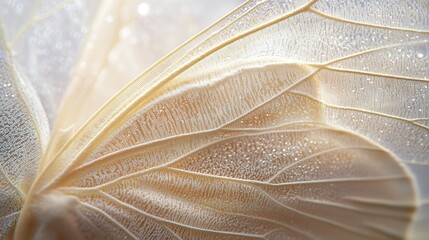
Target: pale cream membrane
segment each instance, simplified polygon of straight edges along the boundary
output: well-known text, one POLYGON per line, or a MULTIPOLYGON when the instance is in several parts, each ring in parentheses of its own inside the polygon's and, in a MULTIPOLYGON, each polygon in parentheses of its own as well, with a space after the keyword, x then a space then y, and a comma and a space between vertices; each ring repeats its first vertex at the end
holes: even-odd
POLYGON ((73 0, 0 1, 0 239, 417 239, 426 239, 429 223, 429 0, 377 0, 371 1, 327 0, 273 0, 245 1, 157 0, 95 1, 73 0))

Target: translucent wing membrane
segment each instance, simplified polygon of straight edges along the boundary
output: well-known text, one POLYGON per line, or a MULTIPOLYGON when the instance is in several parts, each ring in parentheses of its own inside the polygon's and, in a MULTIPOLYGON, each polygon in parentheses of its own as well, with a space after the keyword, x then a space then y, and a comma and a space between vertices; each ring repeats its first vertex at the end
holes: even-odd
POLYGON ((35 182, 17 226, 16 238, 158 239, 422 239, 428 225, 427 216, 429 193, 427 184, 429 143, 428 64, 428 1, 397 1, 392 6, 381 1, 313 1, 249 1, 180 47, 135 79, 100 109, 72 136, 44 160, 43 170, 35 182))
POLYGON ((15 0, 0 1, 0 21, 4 28, 6 47, 10 50, 16 70, 20 75, 24 82, 34 88, 42 104, 51 126, 54 122, 60 102, 71 77, 71 71, 77 60, 79 54, 78 50, 85 39, 86 32, 88 31, 87 26, 91 23, 98 1, 65 0, 37 0, 33 1, 15 0))
POLYGON ((0 28, 0 140, 0 238, 11 237, 22 207, 32 183, 36 175, 38 167, 43 151, 46 147, 49 133, 46 117, 43 114, 42 108, 35 94, 22 80, 15 71, 10 55, 5 46, 4 35, 0 28))

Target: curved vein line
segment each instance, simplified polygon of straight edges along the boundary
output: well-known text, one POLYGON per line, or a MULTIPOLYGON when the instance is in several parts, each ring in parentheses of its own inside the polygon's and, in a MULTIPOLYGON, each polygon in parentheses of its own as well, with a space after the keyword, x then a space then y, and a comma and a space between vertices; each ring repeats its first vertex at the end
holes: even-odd
POLYGON ((6 173, 2 165, 0 163, 0 174, 4 176, 5 179, 12 187, 18 194, 21 198, 23 200, 27 199, 26 198, 26 194, 18 187, 14 185, 12 181, 6 173))
MULTIPOLYGON (((183 55, 184 57, 179 58, 176 63, 180 63, 184 60, 186 61, 185 55, 186 56, 194 51, 200 47, 204 42, 212 40, 213 38, 226 29, 231 26, 235 23, 240 20, 244 17, 246 16, 261 5, 267 1, 265 0, 263 1, 257 2, 254 6, 250 7, 250 8, 232 21, 228 23, 212 33, 211 35, 206 38, 201 40, 202 41, 190 49, 183 55)), ((250 1, 246 1, 243 5, 249 2, 250 1)), ((167 71, 171 68, 169 68, 164 71, 167 71)))
MULTIPOLYGON (((308 238, 309 239, 315 240, 319 240, 321 238, 318 238, 310 234, 305 232, 300 229, 293 227, 293 229, 292 230, 299 234, 308 238)), ((271 230, 264 234, 264 239, 270 240, 267 237, 271 234, 277 231, 281 231, 285 229, 280 228, 276 228, 276 229, 271 230)))
POLYGON ((179 240, 183 240, 181 236, 180 236, 169 227, 167 225, 163 224, 162 223, 162 227, 167 231, 172 234, 175 238, 179 240))
POLYGON ((338 72, 353 73, 363 75, 373 76, 376 77, 393 78, 401 80, 406 80, 413 81, 429 83, 429 79, 422 78, 410 77, 396 75, 380 73, 372 72, 368 72, 359 70, 349 69, 342 69, 337 67, 333 67, 327 66, 323 68, 325 69, 338 72))
POLYGON ((203 177, 210 178, 218 180, 224 180, 246 184, 249 184, 257 186, 281 187, 288 186, 307 184, 319 184, 330 183, 353 182, 378 181, 409 179, 402 175, 390 175, 378 177, 365 177, 343 178, 337 178, 317 180, 303 181, 298 181, 282 183, 272 183, 255 180, 237 178, 233 178, 225 176, 221 176, 217 175, 202 173, 171 167, 165 168, 172 171, 180 172, 186 174, 203 177))
POLYGON ((31 22, 33 22, 37 13, 37 9, 39 9, 41 5, 41 0, 35 0, 33 9, 31 11, 31 16, 27 22, 25 24, 12 39, 10 43, 6 43, 7 47, 10 49, 12 49, 20 38, 23 37, 20 35, 23 35, 31 26, 31 22))
MULTIPOLYGON (((274 224, 296 232, 311 239, 315 239, 314 236, 310 235, 307 233, 302 231, 302 230, 290 225, 286 223, 279 222, 279 221, 263 217, 259 217, 235 212, 228 212, 224 210, 213 207, 204 203, 196 203, 202 207, 223 214, 237 216, 263 221, 269 222, 274 224)), ((188 201, 190 204, 194 204, 196 202, 188 201)), ((268 233, 263 234, 266 235, 270 233, 268 233)), ((175 197, 175 195, 172 196, 175 197)))
POLYGON ((132 233, 124 226, 116 220, 110 215, 101 209, 97 207, 87 203, 79 200, 79 204, 100 214, 105 217, 112 223, 118 227, 125 232, 128 236, 129 237, 135 240, 139 240, 139 238, 137 237, 132 233))
POLYGON ((16 211, 14 212, 0 217, 0 220, 2 220, 13 216, 18 214, 19 215, 21 211, 19 210, 20 211, 16 211))
MULTIPOLYGON (((397 179, 409 179, 403 175, 391 175, 393 176, 373 177, 339 178, 334 179, 317 180, 307 181, 291 182, 274 184, 259 182, 257 181, 255 182, 264 185, 280 186, 293 185, 307 184, 330 183, 338 182, 371 181, 377 181, 397 179)), ((99 189, 132 178, 144 175, 148 173, 167 168, 170 169, 177 169, 169 166, 180 161, 194 153, 200 150, 199 148, 189 153, 180 157, 174 159, 166 163, 153 167, 136 172, 122 176, 113 180, 107 182, 94 187, 99 189)), ((204 145, 201 149, 205 148, 204 145)), ((209 147, 212 144, 208 144, 209 147)), ((210 177, 210 174, 206 175, 210 177)))
POLYGON ((127 147, 110 153, 97 158, 90 162, 88 162, 80 166, 68 174, 85 169, 104 161, 107 161, 117 156, 119 156, 128 152, 132 152, 147 147, 153 147, 150 145, 155 145, 172 140, 176 140, 178 138, 183 138, 191 136, 201 135, 203 134, 212 132, 212 130, 208 130, 210 131, 200 131, 184 134, 180 134, 159 139, 127 147))
MULTIPOLYGON (((267 99, 258 105, 254 107, 240 115, 227 122, 223 124, 218 127, 211 129, 183 134, 176 135, 170 136, 166 138, 165 139, 174 138, 178 136, 187 136, 195 134, 203 133, 207 133, 222 129, 242 118, 249 114, 260 107, 261 107, 267 103, 271 102, 271 101, 279 96, 280 96, 290 88, 302 81, 303 81, 315 74, 320 70, 318 69, 302 78, 297 81, 297 82, 286 88, 277 94, 267 99)), ((164 140, 163 139, 159 139, 162 140, 164 140)), ((158 141, 160 140, 155 140, 158 141)))
POLYGON ((72 1, 73 0, 63 0, 63 1, 58 3, 54 6, 47 12, 46 13, 35 17, 35 23, 34 21, 33 25, 51 16, 65 8, 65 7, 67 4, 68 3, 72 1))
POLYGON ((302 211, 287 205, 281 202, 266 192, 264 190, 260 189, 261 193, 264 195, 270 200, 280 207, 285 209, 296 213, 299 215, 328 224, 335 227, 345 230, 351 233, 371 239, 375 236, 367 235, 369 233, 362 232, 362 230, 357 229, 335 221, 321 217, 308 213, 302 211))
MULTIPOLYGON (((237 10, 242 10, 245 5, 250 4, 251 1, 246 1, 234 10, 223 17, 212 25, 207 28, 196 35, 174 50, 165 56, 155 64, 151 66, 136 78, 141 78, 148 72, 156 67, 165 60, 176 53, 184 47, 188 46, 192 41, 196 40, 201 37, 200 42, 191 48, 181 57, 176 60, 175 64, 180 63, 184 60, 186 60, 185 56, 193 51, 203 44, 204 42, 212 40, 219 33, 229 27, 242 18, 257 8, 257 7, 266 2, 266 0, 258 2, 253 6, 249 7, 247 11, 241 13, 241 12, 237 10), (203 35, 208 33, 208 32, 219 24, 222 24, 227 18, 232 16, 237 13, 239 13, 236 18, 222 26, 222 27, 214 31, 208 36, 204 37, 203 35)), ((161 73, 154 78, 158 78, 170 69, 171 68, 167 68, 161 73)))
POLYGON ((374 223, 364 223, 364 225, 370 229, 374 230, 376 232, 380 233, 385 236, 389 238, 390 239, 395 239, 399 240, 403 239, 403 236, 399 233, 390 231, 388 231, 392 229, 388 229, 385 227, 381 226, 374 223))
POLYGON ((185 174, 201 177, 212 178, 210 179, 225 181, 230 181, 238 183, 247 184, 252 186, 255 185, 269 186, 271 187, 275 186, 274 184, 260 181, 256 180, 238 178, 234 178, 226 176, 216 175, 204 173, 197 172, 179 168, 171 167, 166 167, 165 169, 175 172, 181 173, 187 175, 185 174))
MULTIPOLYGON (((196 176, 209 178, 213 179, 218 180, 230 181, 235 182, 247 184, 256 185, 271 186, 269 187, 275 186, 274 184, 262 182, 255 180, 243 179, 227 177, 228 176, 221 176, 202 173, 196 172, 191 171, 167 166, 168 167, 161 168, 163 169, 174 172, 196 176)), ((57 188, 58 190, 75 191, 90 191, 99 190, 110 185, 110 182, 109 184, 96 186, 94 187, 76 187, 72 186, 62 187, 57 188)), ((148 172, 136 172, 140 174, 134 176, 142 175, 148 172)))
POLYGON ((365 182, 370 181, 368 182, 377 181, 396 180, 400 180, 409 179, 404 175, 385 175, 387 176, 375 177, 360 177, 340 178, 336 178, 317 180, 299 181, 293 182, 277 183, 272 185, 277 186, 287 186, 291 185, 312 184, 333 183, 354 182, 365 182))
MULTIPOLYGON (((224 210, 216 208, 213 207, 204 203, 196 203, 198 204, 204 208, 209 209, 209 210, 223 214, 237 216, 258 220, 265 221, 281 226, 285 228, 296 232, 297 233, 307 237, 310 239, 314 239, 315 240, 319 238, 317 238, 308 233, 303 231, 300 229, 285 223, 283 223, 278 221, 263 217, 259 217, 248 215, 243 214, 235 212, 228 212, 224 210)), ((72 188, 68 188, 66 187, 59 190, 74 191, 78 193, 82 190, 83 190, 91 192, 95 192, 94 191, 98 193, 103 192, 110 195, 110 196, 115 197, 111 195, 110 194, 98 189, 90 189, 72 188)), ((189 201, 192 205, 195 202, 189 201)), ((268 236, 269 232, 264 234, 268 236)), ((171 196, 175 197, 177 196, 173 195, 171 196)), ((260 191, 259 187, 257 190, 260 191)), ((275 230, 277 229, 270 231, 271 232, 275 230)), ((279 229, 278 227, 277 230, 279 229)))
POLYGON ((1 20, 0 23, 0 41, 3 49, 2 50, 9 56, 13 56, 12 52, 14 51, 10 48, 10 47, 6 41, 5 30, 5 26, 3 22, 1 20))
POLYGON ((372 27, 387 30, 392 30, 408 32, 428 34, 429 32, 429 31, 424 30, 412 29, 403 28, 399 27, 395 27, 379 25, 368 23, 351 20, 337 17, 315 9, 311 7, 308 11, 316 14, 329 19, 340 22, 353 24, 356 25, 368 27, 372 27))
POLYGON ((415 118, 413 119, 411 119, 409 120, 417 122, 422 121, 429 121, 429 118, 415 118))
POLYGON ((375 115, 392 119, 397 120, 404 121, 411 124, 429 131, 429 127, 415 122, 410 120, 406 118, 401 117, 388 114, 385 113, 372 111, 359 108, 350 107, 346 107, 330 104, 324 101, 302 92, 294 91, 289 91, 289 94, 293 94, 302 96, 318 102, 323 105, 327 107, 332 108, 343 110, 348 110, 365 113, 375 115))
MULTIPOLYGON (((51 16, 57 12, 63 9, 67 3, 71 1, 72 0, 64 0, 64 1, 57 3, 51 10, 44 14, 40 16, 36 16, 36 14, 34 11, 33 15, 25 25, 19 31, 11 41, 10 43, 7 43, 8 47, 12 49, 30 28, 38 23, 51 16)), ((41 0, 38 0, 36 4, 35 10, 39 8, 41 4, 41 0)))
MULTIPOLYGON (((291 226, 287 225, 290 227, 288 229, 292 230, 292 231, 297 233, 308 238, 309 239, 316 240, 320 240, 321 238, 314 236, 313 235, 309 233, 304 231, 301 229, 291 226)), ((272 230, 264 234, 264 239, 268 239, 266 238, 272 233, 281 230, 285 230, 281 228, 277 228, 272 230)))
POLYGON ((369 204, 377 206, 389 207, 393 208, 406 209, 415 208, 415 204, 410 203, 406 202, 396 202, 386 199, 379 199, 360 197, 343 197, 344 200, 348 200, 352 202, 358 203, 369 204))
MULTIPOLYGON (((280 222, 276 220, 269 219, 264 217, 257 217, 245 215, 246 214, 232 213, 235 215, 246 217, 254 219, 259 220, 270 222, 274 224, 276 224, 285 228, 286 229, 290 230, 308 238, 309 239, 316 240, 318 239, 314 236, 304 231, 303 230, 286 223, 280 222)), ((278 230, 284 230, 280 228, 278 228, 267 232, 264 234, 264 238, 265 238, 270 234, 278 230)))
POLYGON ((227 131, 248 132, 258 132, 266 130, 273 130, 286 127, 299 126, 304 126, 307 124, 310 125, 315 125, 313 126, 306 126, 310 128, 300 129, 286 129, 290 132, 294 132, 296 130, 310 131, 311 130, 329 130, 338 131, 338 129, 333 128, 321 122, 311 121, 296 121, 294 122, 288 122, 268 127, 243 128, 238 127, 240 128, 224 127, 219 130, 227 131))
POLYGON ((182 227, 193 230, 207 232, 224 235, 237 236, 247 237, 258 238, 262 238, 262 236, 258 235, 242 233, 234 232, 225 232, 216 230, 197 227, 177 222, 153 215, 133 206, 118 199, 103 191, 99 191, 102 195, 106 197, 112 201, 122 206, 132 210, 147 217, 154 219, 160 222, 167 223, 181 227, 182 227))
MULTIPOLYGON (((301 230, 297 228, 293 227, 293 229, 292 230, 301 235, 306 237, 306 239, 317 240, 321 240, 321 239, 312 235, 301 230)), ((270 234, 275 233, 273 232, 284 230, 280 228, 275 229, 271 230, 264 234, 264 239, 269 240, 269 238, 267 238, 270 234)))
POLYGON ((303 133, 312 131, 325 130, 331 130, 331 128, 327 127, 315 127, 311 128, 311 127, 307 128, 295 129, 284 129, 284 127, 292 126, 296 124, 297 125, 301 125, 298 123, 284 123, 282 124, 276 125, 271 127, 261 128, 224 128, 220 129, 223 131, 234 132, 258 133, 270 131, 276 132, 276 130, 278 131, 282 131, 282 133, 303 133))
MULTIPOLYGON (((206 133, 208 133, 205 131, 201 132, 195 132, 188 134, 184 134, 180 136, 176 135, 176 136, 160 139, 126 148, 119 151, 113 152, 109 154, 96 159, 96 160, 87 163, 75 169, 68 174, 69 176, 85 169, 90 169, 98 164, 107 163, 115 160, 115 157, 117 157, 128 152, 137 151, 151 145, 155 145, 165 141, 175 139, 178 137, 186 137, 206 133)), ((217 144, 230 140, 243 137, 252 137, 266 134, 289 133, 294 133, 305 132, 315 130, 322 130, 326 129, 334 131, 342 131, 337 129, 326 127, 328 128, 312 129, 305 129, 290 131, 292 130, 279 130, 268 128, 264 130, 247 132, 228 137, 212 142, 210 142, 194 149, 184 155, 180 156, 180 158, 184 158, 203 149, 211 146, 217 144)), ((290 125, 294 125, 292 122, 290 125)), ((71 179, 75 179, 73 176, 71 179)), ((219 130, 224 130, 223 128, 219 130)), ((174 159, 169 162, 174 161, 174 159)), ((163 164, 167 164, 167 162, 163 164)))
POLYGON ((404 165, 402 160, 388 149, 382 145, 376 142, 372 139, 360 133, 351 131, 350 129, 333 127, 333 126, 328 125, 335 131, 337 131, 349 134, 367 142, 372 145, 382 150, 398 163, 400 167, 404 170, 408 177, 412 178, 412 174, 408 171, 408 168, 404 165))
POLYGON ((99 236, 102 236, 103 234, 100 228, 93 223, 86 215, 79 211, 76 211, 77 216, 84 221, 84 222, 92 227, 92 229, 96 229, 95 230, 99 236))
POLYGON ((323 201, 315 199, 304 198, 298 197, 299 200, 305 202, 326 206, 333 207, 365 214, 388 217, 397 218, 403 220, 408 220, 408 217, 403 214, 396 214, 385 212, 373 210, 367 210, 349 205, 344 204, 336 202, 328 201, 323 201))
POLYGON ((309 79, 318 73, 321 69, 322 68, 319 68, 311 72, 290 85, 279 92, 263 101, 257 105, 248 110, 235 118, 225 123, 218 128, 221 128, 226 127, 231 124, 232 124, 255 111, 260 108, 270 103, 287 92, 295 86, 309 79))
MULTIPOLYGON (((172 234, 176 239, 181 240, 183 239, 178 235, 171 229, 168 226, 161 222, 152 218, 151 220, 152 220, 157 224, 168 232, 172 234)), ((104 192, 99 190, 96 190, 97 193, 108 194, 104 192)), ((116 203, 118 203, 119 199, 117 201, 115 197, 115 200, 111 199, 113 201, 116 203)), ((91 191, 93 191, 92 189, 91 191)))
MULTIPOLYGON (((303 212, 294 208, 288 206, 280 202, 274 198, 269 194, 262 189, 257 186, 254 186, 254 184, 251 184, 255 187, 264 195, 270 200, 273 201, 281 206, 281 207, 297 213, 297 214, 305 216, 319 221, 327 223, 336 227, 338 227, 346 230, 353 233, 360 235, 364 234, 367 238, 368 237, 367 235, 361 232, 360 231, 360 230, 349 227, 331 220, 326 219, 303 212)), ((202 175, 206 177, 217 178, 219 178, 219 176, 209 175, 205 174, 201 174, 192 172, 194 174, 198 175, 202 175)), ((246 183, 255 183, 259 185, 267 185, 260 182, 252 182, 246 181, 246 183)), ((372 178, 370 179, 365 179, 368 180, 378 180, 381 178, 372 178)), ((185 170, 185 171, 177 169, 178 171, 183 172, 189 173, 190 172, 185 170)), ((397 179, 398 175, 391 178, 397 179)), ((231 179, 234 181, 240 180, 238 179, 231 179)), ((177 170, 175 169, 169 168, 167 168, 173 170, 177 170)), ((403 178, 403 176, 399 176, 400 177, 399 178, 403 178)), ((100 192, 104 193, 104 192, 100 190, 100 192)), ((327 181, 322 181, 325 182, 327 181)), ((79 190, 81 189, 76 189, 79 190)))
MULTIPOLYGON (((267 0, 263 0, 258 2, 253 6, 249 8, 250 9, 245 12, 244 12, 239 16, 232 21, 220 28, 216 31, 212 33, 212 36, 209 36, 198 44, 193 47, 189 50, 183 55, 185 56, 191 53, 205 42, 211 40, 216 35, 223 31, 234 24, 235 23, 240 20, 251 12, 257 8, 261 5, 267 2, 267 0)), ((185 59, 187 58, 183 57, 176 61, 179 63, 183 60, 187 60, 185 59)), ((247 3, 251 2, 249 1, 248 1, 244 3, 243 6, 247 3)), ((316 3, 319 0, 315 0, 316 3)), ((234 13, 233 11, 231 14, 234 13)), ((201 34, 204 33, 203 31, 201 34)), ((168 71, 169 69, 165 70, 168 71)), ((310 4, 311 5, 315 3, 310 4)), ((196 38, 198 36, 197 34, 196 38)))
MULTIPOLYGON (((249 183, 258 185, 277 186, 299 185, 306 184, 318 184, 329 183, 350 182, 373 181, 397 180, 404 179, 408 179, 407 176, 401 175, 396 175, 377 177, 370 177, 340 178, 336 178, 320 180, 303 181, 282 183, 277 183, 275 184, 266 182, 262 182, 255 180, 242 179, 232 178, 224 176, 219 176, 210 174, 200 173, 182 169, 171 167, 168 166, 177 162, 173 161, 180 161, 182 158, 177 158, 172 161, 163 164, 126 175, 120 177, 97 186, 84 188, 80 187, 66 187, 60 189, 70 189, 83 190, 100 189, 125 180, 136 177, 144 175, 148 173, 163 169, 167 169, 169 170, 176 171, 188 174, 197 175, 217 179, 227 180, 236 182, 249 183)), ((193 153, 189 153, 189 155, 193 153)))
POLYGON ((284 230, 281 228, 278 228, 271 230, 267 232, 263 235, 264 239, 268 239, 267 238, 271 233, 275 233, 273 232, 284 230))
MULTIPOLYGON (((228 140, 235 137, 236 138, 246 136, 257 136, 262 134, 279 133, 302 133, 315 130, 316 131, 323 130, 342 131, 331 127, 317 122, 294 122, 292 123, 287 123, 278 125, 273 127, 261 128, 220 128, 215 130, 222 131, 237 132, 241 133, 226 139, 228 140), (312 124, 318 124, 324 127, 311 128, 303 129, 280 129, 283 127, 298 125, 307 123, 312 124)), ((103 161, 108 161, 116 156, 119 156, 128 152, 136 151, 152 145, 156 145, 163 142, 167 142, 171 140, 177 140, 178 138, 182 138, 199 135, 206 133, 214 132, 214 130, 209 130, 207 131, 200 131, 194 132, 187 134, 181 134, 168 137, 147 142, 140 144, 127 147, 110 153, 102 156, 90 162, 88 162, 80 166, 70 173, 76 172, 89 167, 103 161)))
POLYGON ((396 43, 388 45, 384 45, 380 47, 376 47, 358 52, 352 53, 348 55, 324 62, 325 63, 307 63, 307 65, 319 68, 323 68, 333 64, 339 62, 350 59, 360 56, 383 50, 389 49, 390 48, 406 46, 412 46, 420 44, 427 43, 427 40, 419 40, 417 41, 413 41, 402 43, 396 43))
MULTIPOLYGON (((297 213, 314 219, 331 224, 332 225, 336 226, 360 235, 362 234, 359 230, 345 226, 340 223, 325 219, 305 213, 280 203, 281 205, 282 206, 288 209, 297 213)), ((265 195, 270 199, 275 201, 279 203, 279 202, 263 190, 259 188, 258 189, 265 195)), ((368 178, 364 180, 384 180, 387 178, 381 179, 383 178, 368 178)), ((398 176, 395 176, 391 177, 397 180, 398 176)), ((201 175, 208 176, 207 174, 198 174, 197 172, 197 175, 201 175)), ((399 179, 400 178, 404 178, 403 176, 399 176, 399 179)), ((260 182, 256 182, 257 184, 261 184, 260 182)), ((212 177, 219 177, 217 176, 209 176, 212 177)), ((234 179, 232 180, 236 180, 238 179, 234 179)), ((359 181, 361 180, 363 179, 359 179, 359 181)), ((364 235, 367 237, 369 236, 364 235)), ((356 179, 351 179, 354 180, 356 179)), ((322 181, 325 182, 327 181, 322 181)))
POLYGON ((165 163, 152 167, 139 171, 129 174, 125 175, 113 180, 102 184, 97 187, 101 187, 99 188, 106 186, 125 180, 133 177, 143 175, 149 172, 151 172, 167 167, 171 165, 179 162, 187 157, 188 157, 204 149, 229 140, 242 137, 250 137, 257 136, 265 134, 274 133, 283 133, 280 131, 276 131, 274 132, 268 132, 253 134, 247 133, 249 134, 244 134, 221 139, 220 140, 203 145, 185 154, 171 160, 165 163))
POLYGON ((271 182, 281 174, 285 171, 294 166, 306 161, 325 154, 345 150, 364 150, 379 151, 384 152, 383 150, 372 147, 362 146, 348 146, 344 147, 336 147, 318 152, 305 157, 285 166, 279 171, 275 174, 269 179, 265 182, 271 182))
MULTIPOLYGON (((390 175, 379 177, 366 177, 344 178, 336 178, 319 180, 303 181, 299 181, 273 184, 256 180, 236 178, 232 178, 227 176, 222 176, 203 173, 196 172, 172 167, 163 167, 163 169, 170 171, 178 172, 184 174, 202 177, 209 178, 217 180, 235 182, 245 184, 252 186, 258 186, 279 187, 299 185, 308 184, 316 184, 352 182, 380 181, 393 180, 399 180, 408 179, 405 175, 390 175)), ((113 184, 130 178, 146 174, 149 172, 147 171, 142 171, 131 174, 123 180, 119 178, 114 180, 94 187, 61 187, 57 188, 58 190, 79 191, 89 191, 100 190, 113 184)), ((159 170, 161 169, 151 169, 151 173, 153 171, 159 170)))

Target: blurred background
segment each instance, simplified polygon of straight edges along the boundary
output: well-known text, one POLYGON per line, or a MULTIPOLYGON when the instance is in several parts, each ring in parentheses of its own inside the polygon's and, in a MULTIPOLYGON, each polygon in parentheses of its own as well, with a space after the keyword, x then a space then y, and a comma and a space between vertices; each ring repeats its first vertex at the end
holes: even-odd
POLYGON ((52 128, 67 87, 85 89, 102 87, 102 91, 80 92, 81 96, 97 93, 94 97, 99 100, 97 104, 87 102, 89 112, 93 112, 128 82, 169 52, 241 4, 245 0, 222 0, 212 1, 190 0, 131 0, 121 1, 45 0, 38 1, 26 0, 0 0, 0 20, 3 24, 3 31, 17 71, 22 79, 31 85, 39 97, 52 128))

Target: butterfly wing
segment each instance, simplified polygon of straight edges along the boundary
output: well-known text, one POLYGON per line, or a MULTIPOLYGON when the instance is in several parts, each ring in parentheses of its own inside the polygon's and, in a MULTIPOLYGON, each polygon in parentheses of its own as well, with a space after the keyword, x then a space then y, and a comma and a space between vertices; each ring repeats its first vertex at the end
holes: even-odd
MULTIPOLYGON (((25 214, 18 226, 21 230, 33 223, 61 236, 69 232, 89 237, 105 235, 114 238, 167 238, 189 239, 238 238, 282 239, 289 237, 300 239, 391 239, 417 236, 423 231, 424 221, 417 218, 428 189, 421 181, 427 172, 428 133, 427 72, 428 56, 427 1, 397 2, 391 5, 362 2, 313 0, 309 1, 249 1, 166 57, 132 82, 105 105, 61 148, 34 185, 32 198, 26 205, 26 209, 35 209, 47 203, 57 203, 67 214, 52 208, 25 214), (58 229, 52 219, 60 219, 71 226, 58 229), (400 21, 405 16, 413 16, 414 22, 400 21), (415 11, 403 11, 409 4, 415 11), (381 13, 388 21, 378 20, 381 13), (52 218, 46 218, 46 213, 51 213, 52 218), (77 219, 72 223, 68 222, 69 218, 77 219), (418 209, 417 217, 412 215, 418 209)), ((44 233, 18 231, 22 236, 35 235, 44 233)))

